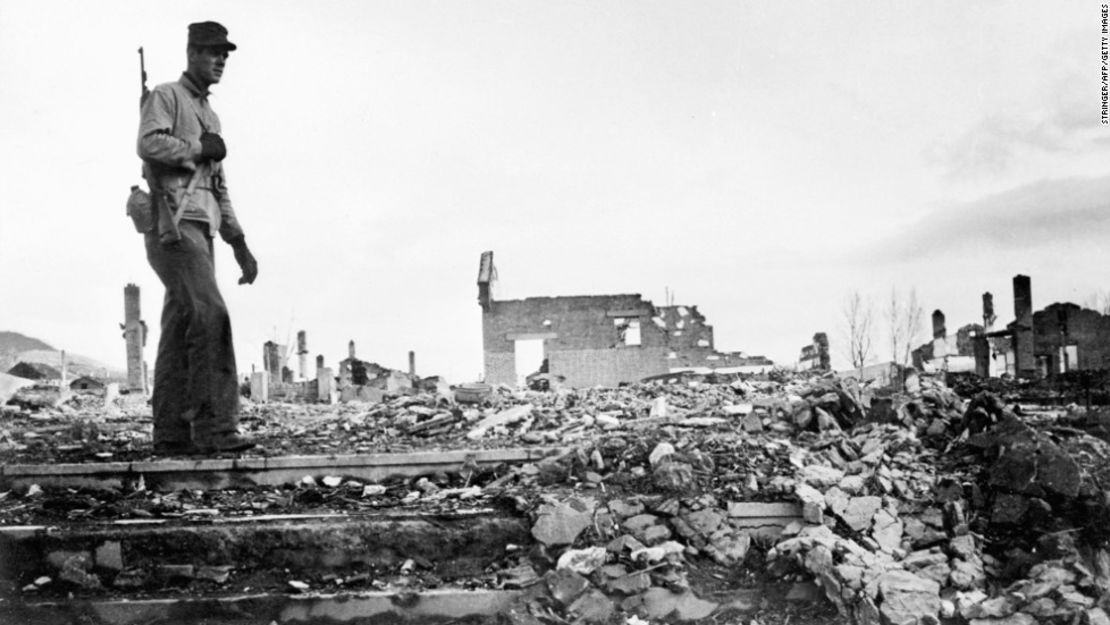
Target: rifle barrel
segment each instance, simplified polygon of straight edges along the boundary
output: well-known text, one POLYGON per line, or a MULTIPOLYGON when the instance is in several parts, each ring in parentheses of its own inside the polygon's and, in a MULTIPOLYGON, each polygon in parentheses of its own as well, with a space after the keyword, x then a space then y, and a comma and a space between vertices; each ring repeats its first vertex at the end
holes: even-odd
POLYGON ((141 91, 140 105, 142 105, 148 97, 150 92, 147 86, 147 74, 145 70, 145 59, 143 47, 139 46, 138 53, 140 57, 141 83, 142 90, 141 91))

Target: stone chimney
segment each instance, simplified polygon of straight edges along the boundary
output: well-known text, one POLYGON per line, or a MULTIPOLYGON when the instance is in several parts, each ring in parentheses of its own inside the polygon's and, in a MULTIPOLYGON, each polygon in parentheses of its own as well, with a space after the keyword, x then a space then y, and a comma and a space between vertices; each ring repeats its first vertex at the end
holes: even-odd
POLYGON ((993 295, 989 292, 985 292, 982 296, 982 306, 983 324, 985 332, 990 332, 996 319, 994 311, 993 295))
POLYGON ((945 323, 946 324, 944 313, 939 309, 932 312, 933 339, 943 339, 947 336, 945 323))
POLYGON ((478 287, 478 299, 483 312, 489 312, 493 301, 493 294, 492 292, 493 284, 496 279, 496 270, 493 264, 493 251, 486 251, 481 254, 480 261, 480 267, 477 281, 478 287))
POLYGON ((1013 279, 1014 309, 1015 318, 1014 325, 1014 347, 1017 376, 1022 377, 1032 377, 1035 373, 1035 359, 1033 339, 1033 309, 1030 277, 1018 274, 1013 279))
POLYGON ((298 377, 301 381, 307 379, 308 360, 307 339, 305 330, 300 330, 297 334, 298 373, 298 377))
POLYGON ((271 340, 264 343, 263 364, 264 373, 268 376, 268 388, 273 389, 282 383, 282 366, 280 350, 280 346, 271 340))
POLYGON ((127 387, 129 391, 146 394, 147 390, 143 351, 146 339, 146 329, 145 324, 141 319, 140 289, 137 285, 129 283, 125 287, 124 292, 125 298, 125 321, 123 327, 126 346, 127 368, 127 387))

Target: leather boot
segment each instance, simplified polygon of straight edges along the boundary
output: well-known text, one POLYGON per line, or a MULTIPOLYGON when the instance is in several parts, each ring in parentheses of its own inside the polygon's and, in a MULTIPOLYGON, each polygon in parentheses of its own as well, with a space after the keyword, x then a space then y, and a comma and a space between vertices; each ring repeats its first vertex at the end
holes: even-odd
POLYGON ((226 434, 218 435, 214 437, 197 441, 197 446, 202 453, 240 452, 257 446, 255 442, 242 436, 237 433, 226 434))

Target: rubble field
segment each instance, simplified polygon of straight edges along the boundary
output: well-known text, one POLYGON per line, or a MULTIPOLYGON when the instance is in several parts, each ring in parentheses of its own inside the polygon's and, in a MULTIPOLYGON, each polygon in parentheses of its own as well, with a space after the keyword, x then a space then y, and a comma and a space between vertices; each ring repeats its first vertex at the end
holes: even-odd
MULTIPOLYGON (((215 595, 257 590, 296 593, 457 587, 518 590, 522 595, 497 621, 519 625, 546 623, 925 623, 1110 625, 1110 551, 1107 544, 1110 503, 1110 413, 1067 407, 1047 409, 1014 404, 1007 396, 976 389, 962 397, 937 378, 914 375, 898 393, 879 393, 826 377, 776 375, 763 378, 684 376, 609 389, 495 390, 477 403, 462 403, 441 386, 368 404, 245 404, 240 430, 262 443, 244 458, 550 446, 563 450, 538 462, 484 466, 370 483, 342 475, 310 475, 284 486, 162 492, 139 484, 123 489, 21 487, 0 491, 0 525, 43 525, 72 531, 122 520, 152 520, 172 528, 295 514, 340 515, 348 521, 386 513, 448 517, 476 510, 526 522, 528 536, 495 549, 481 570, 453 576, 447 564, 413 559, 304 573, 278 566, 251 569, 197 560, 168 572, 152 561, 107 566, 92 553, 57 559, 50 568, 3 581, 2 606, 54 597, 215 595)), ((150 408, 133 402, 77 395, 64 402, 5 406, 0 417, 0 462, 6 465, 150 460, 150 408)))

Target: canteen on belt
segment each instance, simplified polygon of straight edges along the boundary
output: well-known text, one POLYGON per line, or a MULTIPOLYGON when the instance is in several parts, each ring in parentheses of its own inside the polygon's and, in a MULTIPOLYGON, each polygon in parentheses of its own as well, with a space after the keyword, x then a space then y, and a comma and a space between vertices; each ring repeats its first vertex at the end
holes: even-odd
POLYGON ((133 222, 136 230, 139 234, 144 234, 152 231, 154 223, 152 205, 152 200, 150 194, 136 185, 132 185, 130 195, 126 204, 126 212, 133 222))

